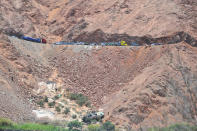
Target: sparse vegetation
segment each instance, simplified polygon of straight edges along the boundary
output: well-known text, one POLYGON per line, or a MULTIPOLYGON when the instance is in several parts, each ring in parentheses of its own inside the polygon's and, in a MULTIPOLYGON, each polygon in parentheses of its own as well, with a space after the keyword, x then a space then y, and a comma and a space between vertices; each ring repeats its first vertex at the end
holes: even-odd
POLYGON ((59 94, 55 96, 54 97, 54 98, 52 99, 57 100, 63 95, 59 94))
POLYGON ((70 109, 69 108, 65 108, 64 113, 65 114, 67 115, 70 111, 70 109))
POLYGON ((83 117, 83 122, 88 123, 86 124, 90 124, 92 120, 92 119, 87 117, 83 117))
POLYGON ((88 125, 88 131, 101 131, 101 129, 100 125, 96 124, 90 124, 92 125, 88 125))
POLYGON ((108 121, 104 123, 103 124, 102 129, 106 130, 107 131, 115 131, 115 125, 113 124, 109 121, 108 121))
POLYGON ((108 121, 102 124, 103 125, 95 124, 88 125, 88 131, 115 131, 115 125, 114 125, 110 122, 108 121))
POLYGON ((72 115, 72 118, 75 119, 77 118, 77 115, 73 114, 75 115, 72 115))
POLYGON ((168 127, 166 127, 160 128, 156 127, 148 129, 148 131, 197 131, 197 126, 193 126, 186 124, 175 124, 168 127))
POLYGON ((90 102, 88 101, 88 97, 84 96, 83 94, 71 93, 69 96, 70 101, 71 100, 75 100, 77 104, 81 106, 86 105, 90 105, 90 102))
POLYGON ((58 106, 56 108, 55 106, 55 110, 58 112, 61 112, 61 108, 58 106))
POLYGON ((70 93, 72 94, 69 94, 69 99, 72 100, 77 100, 79 96, 79 94, 74 93, 70 93))
POLYGON ((66 93, 65 95, 64 93, 63 97, 67 97, 66 93))
POLYGON ((98 121, 96 119, 92 119, 91 122, 92 124, 96 124, 98 121))
POLYGON ((43 100, 41 100, 36 103, 41 107, 45 106, 44 105, 44 104, 43 100))
POLYGON ((55 106, 55 101, 48 103, 48 106, 51 108, 55 106))
POLYGON ((66 105, 69 103, 65 100, 60 101, 62 102, 66 105))
POLYGON ((0 118, 0 127, 5 126, 13 126, 14 123, 10 120, 5 118, 0 118))
POLYGON ((59 107, 64 108, 64 105, 60 104, 58 104, 59 107))
POLYGON ((64 128, 58 127, 51 125, 47 125, 39 124, 31 123, 19 124, 15 123, 8 119, 2 118, 0 118, 0 130, 8 129, 13 130, 29 130, 44 131, 61 131, 59 130, 64 131, 68 131, 68 130, 64 128))
POLYGON ((85 106, 90 108, 91 106, 91 104, 89 100, 85 105, 85 106))
POLYGON ((72 131, 81 131, 82 127, 82 123, 76 120, 74 121, 72 121, 68 123, 69 130, 72 131))
POLYGON ((66 91, 69 92, 70 92, 70 88, 66 88, 66 91))
POLYGON ((48 103, 46 102, 48 102, 48 97, 46 95, 44 98, 44 102, 48 103))

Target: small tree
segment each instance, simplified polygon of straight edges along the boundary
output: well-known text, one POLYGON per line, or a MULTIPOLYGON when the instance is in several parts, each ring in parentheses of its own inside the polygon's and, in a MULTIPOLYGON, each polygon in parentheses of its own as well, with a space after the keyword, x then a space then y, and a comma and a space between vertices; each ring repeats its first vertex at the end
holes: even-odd
POLYGON ((83 122, 84 122, 88 124, 92 123, 91 122, 91 118, 90 118, 86 116, 85 116, 82 118, 83 122))
POLYGON ((72 115, 72 118, 75 119, 77 118, 77 115, 73 114, 75 115, 72 115))
POLYGON ((88 131, 102 131, 100 125, 96 124, 90 124, 92 125, 88 125, 88 131))
POLYGON ((70 101, 71 100, 75 100, 78 105, 83 106, 84 105, 89 106, 90 104, 90 102, 88 102, 88 97, 84 96, 83 94, 71 93, 69 96, 70 101))
POLYGON ((55 106, 55 101, 48 103, 48 106, 51 108, 55 106))
POLYGON ((91 102, 89 100, 85 105, 85 106, 90 108, 91 106, 91 102))
POLYGON ((63 95, 59 94, 55 96, 54 97, 54 98, 52 99, 57 100, 63 95))
POLYGON ((45 106, 44 105, 44 104, 43 100, 41 100, 36 103, 41 107, 45 106))
POLYGON ((65 108, 64 113, 64 114, 68 114, 70 111, 70 109, 69 108, 65 108))
POLYGON ((48 97, 46 96, 45 95, 44 102, 48 102, 48 97))
POLYGON ((72 100, 77 100, 78 96, 79 95, 75 93, 71 93, 69 96, 69 99, 72 100))
POLYGON ((87 97, 80 97, 76 102, 78 105, 83 106, 85 103, 86 105, 87 100, 88 101, 87 97))
POLYGON ((69 130, 72 131, 81 131, 82 129, 82 123, 77 121, 77 120, 73 121, 72 121, 68 123, 69 130))
POLYGON ((110 122, 108 121, 104 123, 102 127, 104 130, 109 131, 115 131, 115 125, 114 125, 110 122))
POLYGON ((61 112, 61 110, 59 106, 55 107, 55 108, 57 112, 61 112))

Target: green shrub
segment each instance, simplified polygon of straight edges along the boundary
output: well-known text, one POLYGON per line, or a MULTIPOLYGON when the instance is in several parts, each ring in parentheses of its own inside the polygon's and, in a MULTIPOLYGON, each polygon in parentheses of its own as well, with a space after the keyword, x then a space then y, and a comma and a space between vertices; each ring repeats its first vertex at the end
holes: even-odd
POLYGON ((4 118, 0 118, 0 130, 15 130, 20 131, 18 130, 22 131, 21 130, 41 131, 68 131, 67 129, 56 126, 50 125, 46 124, 48 125, 41 124, 31 123, 25 123, 21 124, 23 123, 19 124, 15 123, 8 119, 4 118))
POLYGON ((54 97, 54 98, 52 99, 57 100, 63 95, 59 94, 55 96, 54 97))
POLYGON ((72 118, 75 119, 77 118, 77 115, 73 114, 75 115, 72 115, 72 118))
POLYGON ((84 96, 83 94, 71 93, 69 96, 70 101, 71 100, 75 100, 77 104, 81 106, 86 105, 90 105, 90 102, 88 101, 88 97, 84 96))
POLYGON ((61 108, 58 106, 56 108, 55 106, 55 110, 58 112, 61 112, 61 108))
POLYGON ((69 95, 69 99, 72 100, 77 100, 78 99, 78 95, 80 94, 72 93, 70 94, 69 95))
POLYGON ((45 106, 44 105, 44 104, 43 100, 41 100, 36 103, 41 107, 45 106))
POLYGON ((92 123, 94 124, 98 122, 97 121, 96 119, 92 119, 91 122, 92 123))
POLYGON ((115 125, 114 125, 110 122, 108 121, 104 123, 102 127, 104 130, 109 131, 115 131, 115 125))
POLYGON ((44 98, 44 102, 48 103, 46 102, 48 102, 48 97, 46 95, 44 98))
POLYGON ((64 106, 62 105, 58 105, 62 108, 64 108, 64 106))
POLYGON ((191 126, 187 124, 176 124, 169 127, 165 128, 161 128, 163 129, 167 129, 177 131, 190 131, 188 130, 193 131, 195 131, 193 130, 197 131, 197 126, 191 126))
MULTIPOLYGON (((26 130, 35 131, 68 131, 67 129, 56 126, 50 125, 46 125, 33 123, 17 124, 11 124, 14 123, 10 121, 9 124, 7 121, 5 125, 4 123, 2 126, 0 124, 0 131, 1 129, 4 130, 15 130, 20 131, 18 130, 22 131, 26 130)), ((1 117, 0 120, 1 122, 1 117)))
POLYGON ((59 107, 64 108, 64 105, 60 104, 58 104, 59 107))
POLYGON ((34 130, 39 131, 57 131, 62 130, 66 131, 66 129, 63 129, 59 127, 56 127, 52 125, 46 125, 31 123, 26 123, 24 124, 20 124, 16 126, 16 129, 21 130, 30 130, 34 131, 32 130, 36 131, 34 130))
POLYGON ((91 103, 88 101, 85 105, 85 106, 90 108, 91 107, 91 103))
POLYGON ((77 100, 76 103, 81 106, 82 106, 88 102, 88 98, 85 96, 81 95, 77 100))
POLYGON ((85 116, 82 118, 83 122, 84 122, 88 124, 90 124, 92 120, 91 118, 85 116))
POLYGON ((14 124, 12 121, 6 118, 0 118, 0 127, 3 126, 13 126, 14 124))
POLYGON ((55 106, 55 101, 48 103, 48 106, 51 108, 55 106))
POLYGON ((90 124, 92 125, 88 125, 88 131, 101 131, 101 129, 100 125, 96 124, 90 124))
POLYGON ((82 123, 77 121, 77 120, 73 121, 72 121, 68 123, 69 130, 74 131, 81 131, 82 127, 82 123))
POLYGON ((69 92, 70 90, 70 88, 66 88, 66 91, 69 92))
POLYGON ((65 108, 64 113, 64 114, 68 114, 70 111, 70 109, 69 108, 65 108))
POLYGON ((149 128, 148 131, 197 131, 197 126, 193 126, 186 124, 176 124, 172 125, 168 127, 159 128, 157 127, 153 128, 149 128))

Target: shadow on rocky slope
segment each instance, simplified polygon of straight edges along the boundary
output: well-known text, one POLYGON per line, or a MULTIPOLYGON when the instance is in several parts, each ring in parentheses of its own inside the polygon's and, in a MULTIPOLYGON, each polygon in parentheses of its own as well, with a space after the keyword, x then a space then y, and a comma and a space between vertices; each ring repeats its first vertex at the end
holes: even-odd
POLYGON ((128 43, 135 42, 141 45, 148 44, 148 45, 154 43, 172 44, 178 43, 183 41, 193 46, 197 46, 197 40, 190 35, 184 32, 178 32, 171 35, 157 38, 153 38, 150 36, 141 36, 143 37, 137 36, 130 36, 127 34, 108 34, 103 32, 102 30, 98 29, 98 30, 91 32, 86 32, 80 35, 73 40, 76 41, 80 41, 92 43, 93 42, 99 43, 102 42, 117 42, 123 40, 127 42, 128 43))

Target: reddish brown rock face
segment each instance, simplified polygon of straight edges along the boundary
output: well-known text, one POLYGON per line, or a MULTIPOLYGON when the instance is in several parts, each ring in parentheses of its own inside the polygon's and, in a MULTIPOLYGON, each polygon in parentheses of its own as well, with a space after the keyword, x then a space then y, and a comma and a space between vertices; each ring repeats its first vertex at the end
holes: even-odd
POLYGON ((126 0, 118 1, 120 0, 110 1, 105 0, 101 1, 79 0, 75 1, 65 0, 58 1, 52 0, 48 0, 40 1, 36 0, 28 1, 18 0, 14 1, 8 0, 3 0, 0 2, 1 8, 0 7, 1 12, 0 19, 1 17, 0 29, 3 29, 11 27, 18 31, 21 31, 32 36, 41 36, 46 38, 53 42, 61 39, 71 41, 77 38, 81 34, 85 32, 93 32, 98 29, 108 34, 127 34, 130 36, 141 36, 150 35, 153 37, 159 37, 174 34, 172 33, 183 31, 195 37, 196 37, 196 18, 196 0, 178 0, 174 1, 166 0, 167 1, 159 0, 150 2, 149 0, 142 1, 132 0, 126 0))
POLYGON ((35 105, 28 100, 39 97, 33 91, 37 86, 38 82, 51 79, 62 84, 65 89, 69 88, 73 92, 82 93, 88 97, 96 108, 102 108, 106 115, 104 120, 110 120, 119 126, 131 127, 133 129, 145 128, 155 126, 166 126, 175 123, 184 122, 195 124, 197 112, 197 95, 197 84, 196 80, 197 74, 197 54, 196 43, 197 33, 196 8, 197 4, 196 0, 154 0, 150 2, 150 0, 115 0, 111 1, 107 0, 58 0, 33 0, 29 1, 19 0, 0 0, 0 82, 2 87, 0 87, 0 117, 7 117, 18 121, 29 120, 33 120, 29 112, 35 105), (140 45, 149 44, 155 42, 164 43, 167 45, 155 46, 125 47, 60 46, 45 45, 35 44, 13 38, 9 38, 1 33, 12 29, 23 34, 34 37, 44 38, 50 43, 62 40, 69 41, 85 41, 89 42, 118 41, 123 40, 127 41, 134 40, 140 43, 140 45))

